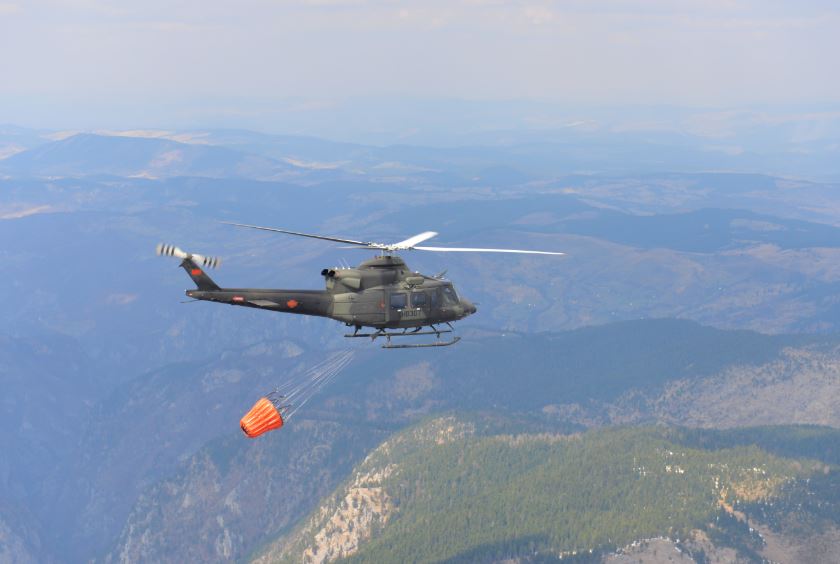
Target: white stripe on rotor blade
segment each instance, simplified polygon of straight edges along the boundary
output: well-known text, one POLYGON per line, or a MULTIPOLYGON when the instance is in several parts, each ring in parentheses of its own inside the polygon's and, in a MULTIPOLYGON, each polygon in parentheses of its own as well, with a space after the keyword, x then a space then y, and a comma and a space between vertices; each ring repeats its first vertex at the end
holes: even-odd
POLYGON ((412 249, 428 251, 445 252, 483 252, 506 253, 531 254, 546 255, 553 255, 560 256, 565 255, 565 253, 559 252, 543 251, 529 250, 507 249, 483 248, 466 248, 444 247, 436 247, 416 246, 412 249))
POLYGON ((413 247, 418 244, 422 242, 432 238, 438 235, 438 233, 431 231, 427 231, 414 236, 399 242, 390 245, 390 247, 400 249, 407 249, 413 247))

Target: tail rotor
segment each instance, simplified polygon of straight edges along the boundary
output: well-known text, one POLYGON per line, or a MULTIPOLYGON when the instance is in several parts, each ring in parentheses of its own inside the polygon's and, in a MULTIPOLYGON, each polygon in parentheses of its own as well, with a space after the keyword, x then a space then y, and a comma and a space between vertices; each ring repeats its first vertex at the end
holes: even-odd
POLYGON ((178 247, 173 245, 165 244, 162 243, 157 245, 156 250, 156 254, 159 256, 169 256, 183 260, 188 259, 206 268, 217 268, 221 263, 221 258, 205 256, 198 254, 187 253, 178 247))

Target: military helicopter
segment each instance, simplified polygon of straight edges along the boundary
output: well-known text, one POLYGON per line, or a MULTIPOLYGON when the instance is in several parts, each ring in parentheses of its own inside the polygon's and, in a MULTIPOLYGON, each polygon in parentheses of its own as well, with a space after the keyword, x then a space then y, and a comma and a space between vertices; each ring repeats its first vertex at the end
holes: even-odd
POLYGON ((326 268, 321 271, 326 286, 326 290, 220 288, 201 267, 216 268, 220 263, 220 259, 186 252, 175 246, 164 244, 157 245, 157 254, 182 259, 180 264, 196 285, 198 289, 185 291, 189 298, 280 312, 326 317, 342 322, 355 330, 343 336, 350 338, 386 338, 382 348, 413 348, 450 346, 461 340, 457 336, 449 340, 441 340, 441 335, 454 332, 452 323, 475 313, 477 309, 474 304, 457 293, 452 283, 444 278, 445 271, 433 277, 413 272, 396 253, 411 251, 515 253, 541 255, 564 255, 560 252, 510 249, 443 247, 420 246, 423 242, 436 236, 437 232, 427 231, 396 243, 386 244, 304 233, 276 228, 228 222, 222 222, 235 226, 341 243, 354 248, 367 248, 379 251, 378 255, 354 268, 326 268), (438 339, 429 343, 392 344, 390 339, 398 337, 415 337, 434 334, 438 339), (363 328, 371 328, 370 332, 360 332, 363 328))

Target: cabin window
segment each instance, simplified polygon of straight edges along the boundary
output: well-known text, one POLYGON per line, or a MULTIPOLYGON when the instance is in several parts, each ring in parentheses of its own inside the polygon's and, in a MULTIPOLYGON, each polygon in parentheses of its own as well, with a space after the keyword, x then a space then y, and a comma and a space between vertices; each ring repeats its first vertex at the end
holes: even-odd
POLYGON ((425 292, 415 292, 411 294, 411 302, 413 307, 418 308, 422 308, 426 306, 427 301, 427 297, 425 292))
POLYGON ((432 309, 438 308, 440 303, 440 289, 435 289, 430 292, 430 304, 432 309))
POLYGON ((405 308, 407 304, 407 294, 403 293, 393 293, 390 297, 390 305, 391 309, 399 310, 405 308))

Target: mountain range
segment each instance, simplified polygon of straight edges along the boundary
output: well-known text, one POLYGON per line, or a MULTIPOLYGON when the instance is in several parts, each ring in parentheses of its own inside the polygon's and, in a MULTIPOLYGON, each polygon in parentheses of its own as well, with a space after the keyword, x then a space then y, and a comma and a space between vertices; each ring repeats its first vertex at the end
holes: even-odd
POLYGON ((436 561, 590 559, 620 562, 666 552, 694 558, 815 562, 839 545, 833 492, 838 440, 840 353, 838 306, 840 219, 837 186, 830 181, 633 163, 637 153, 599 152, 599 167, 584 171, 569 145, 556 142, 447 147, 375 146, 241 131, 62 133, 2 127, 0 160, 0 289, 7 298, 0 321, 0 447, 14 456, 0 457, 0 562, 155 562, 272 560, 342 556, 375 561, 408 554, 436 561), (478 314, 456 326, 463 339, 455 348, 432 351, 381 351, 375 343, 346 343, 342 327, 329 321, 179 301, 190 282, 174 264, 153 256, 158 241, 222 258, 222 268, 210 273, 222 286, 321 287, 320 269, 368 257, 323 243, 234 229, 219 219, 386 242, 434 229, 441 245, 535 248, 566 251, 564 258, 408 254, 411 268, 430 274, 445 270, 460 292, 478 303, 478 314), (253 441, 243 439, 236 423, 255 400, 336 350, 353 350, 352 364, 282 429, 253 441), (597 506, 618 495, 623 501, 610 516, 580 513, 580 492, 597 506), (676 474, 664 451, 692 457, 691 474, 676 474), (475 527, 457 528, 475 514, 475 527))

